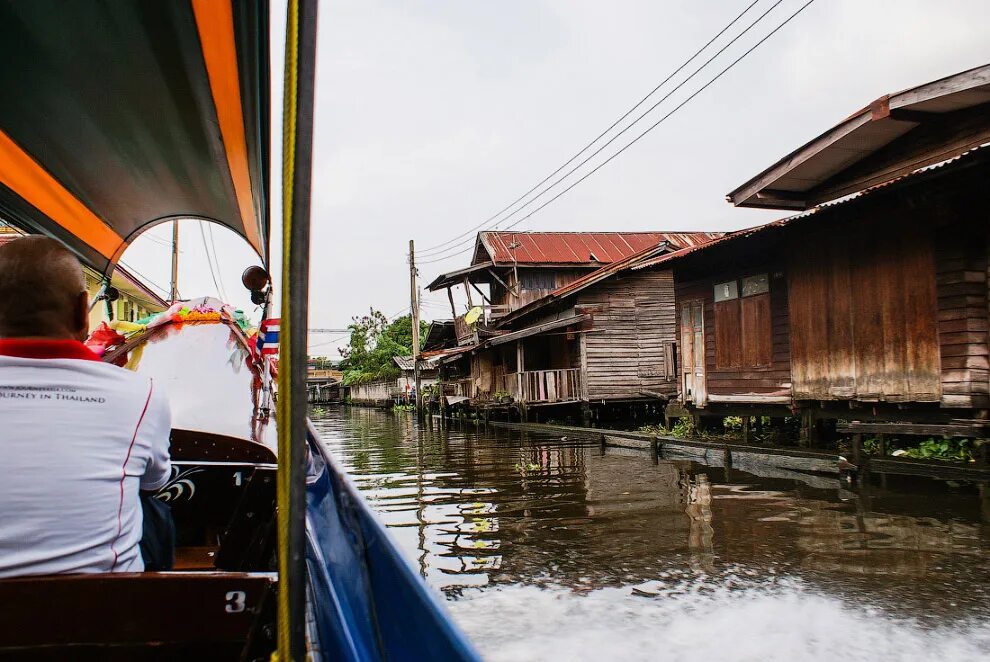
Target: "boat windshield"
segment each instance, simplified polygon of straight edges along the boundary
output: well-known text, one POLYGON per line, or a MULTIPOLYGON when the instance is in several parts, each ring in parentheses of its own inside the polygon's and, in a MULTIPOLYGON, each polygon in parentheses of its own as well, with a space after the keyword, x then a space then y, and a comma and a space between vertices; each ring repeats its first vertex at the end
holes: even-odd
POLYGON ((260 396, 260 376, 244 341, 229 325, 222 323, 185 323, 168 324, 147 334, 147 340, 137 345, 130 353, 128 368, 151 377, 166 390, 171 406, 173 428, 213 433, 255 441, 275 449, 275 425, 257 420, 254 407, 260 396))

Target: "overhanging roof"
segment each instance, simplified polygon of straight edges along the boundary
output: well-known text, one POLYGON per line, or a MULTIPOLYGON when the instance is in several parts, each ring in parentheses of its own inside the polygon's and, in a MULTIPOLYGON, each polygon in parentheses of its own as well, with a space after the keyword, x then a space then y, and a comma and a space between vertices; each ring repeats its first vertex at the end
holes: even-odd
POLYGON ((31 1, 0 3, 0 88, 5 92, 0 107, 0 216, 23 229, 59 238, 89 266, 105 273, 139 232, 164 220, 189 217, 216 221, 245 238, 264 260, 268 260, 269 102, 268 1, 202 0, 147 1, 121 0, 112 3, 31 1))
MULTIPOLYGON (((119 290, 126 292, 133 297, 143 300, 156 310, 165 310, 169 305, 148 286, 135 276, 122 267, 117 267, 114 272, 110 283, 119 290)), ((22 233, 7 227, 0 225, 0 246, 24 236, 22 233)))
POLYGON ((454 320, 433 320, 430 324, 421 345, 423 350, 432 350, 444 348, 448 343, 452 344, 456 343, 454 320))
MULTIPOLYGON (((842 199, 818 207, 761 225, 732 232, 707 244, 683 249, 675 252, 637 261, 627 268, 633 271, 657 266, 672 267, 694 259, 694 256, 710 256, 725 248, 731 251, 734 247, 746 245, 750 240, 786 229, 802 223, 821 223, 826 221, 835 213, 861 204, 877 195, 892 194, 923 183, 954 175, 970 169, 982 169, 983 173, 990 165, 990 145, 989 145, 952 158, 938 164, 927 165, 912 172, 842 199)), ((716 254, 711 258, 716 262, 733 259, 725 254, 716 254)))
POLYGON ((561 319, 539 324, 516 331, 491 338, 486 343, 487 346, 494 346, 517 340, 560 328, 578 324, 591 319, 591 315, 585 314, 571 316, 561 319))
MULTIPOLYGON (((465 276, 485 271, 493 266, 493 262, 484 262, 461 269, 438 275, 428 286, 428 290, 433 291, 455 285, 461 284, 465 276)), ((480 279, 474 279, 475 283, 480 279)))
POLYGON ((940 162, 990 141, 990 65, 986 65, 881 98, 791 153, 729 194, 727 200, 737 206, 803 210, 885 182, 928 165, 940 162))

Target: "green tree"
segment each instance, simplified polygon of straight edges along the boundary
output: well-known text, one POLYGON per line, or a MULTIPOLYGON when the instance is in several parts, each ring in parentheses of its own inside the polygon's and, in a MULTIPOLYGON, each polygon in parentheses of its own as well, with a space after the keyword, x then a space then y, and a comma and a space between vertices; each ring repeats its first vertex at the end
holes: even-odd
MULTIPOLYGON (((339 350, 343 358, 341 365, 345 385, 355 384, 384 379, 394 379, 401 373, 392 358, 396 356, 410 356, 412 352, 412 324, 410 314, 400 317, 390 322, 379 310, 371 309, 368 315, 352 318, 352 323, 348 326, 350 333, 348 346, 339 350)), ((428 323, 421 322, 420 339, 424 338, 428 323)))

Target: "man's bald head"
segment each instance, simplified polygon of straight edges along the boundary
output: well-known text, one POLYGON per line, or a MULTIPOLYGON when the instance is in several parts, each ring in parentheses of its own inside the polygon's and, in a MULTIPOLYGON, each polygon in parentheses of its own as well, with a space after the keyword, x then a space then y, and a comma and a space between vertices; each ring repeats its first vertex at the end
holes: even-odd
POLYGON ((16 239, 0 246, 0 337, 13 338, 36 337, 83 340, 88 332, 88 300, 82 266, 73 254, 57 241, 48 237, 28 236, 16 239))

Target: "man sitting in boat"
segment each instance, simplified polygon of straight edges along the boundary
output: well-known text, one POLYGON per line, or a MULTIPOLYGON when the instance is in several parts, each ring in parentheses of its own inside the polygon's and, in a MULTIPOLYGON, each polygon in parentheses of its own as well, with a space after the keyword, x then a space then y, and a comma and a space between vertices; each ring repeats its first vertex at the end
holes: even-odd
POLYGON ((0 576, 65 573, 132 572, 146 568, 140 549, 143 519, 139 490, 158 490, 170 477, 169 439, 170 413, 165 393, 151 379, 103 362, 81 342, 88 333, 88 299, 82 267, 75 257, 57 241, 43 237, 22 237, 0 247, 0 450, 0 576))

